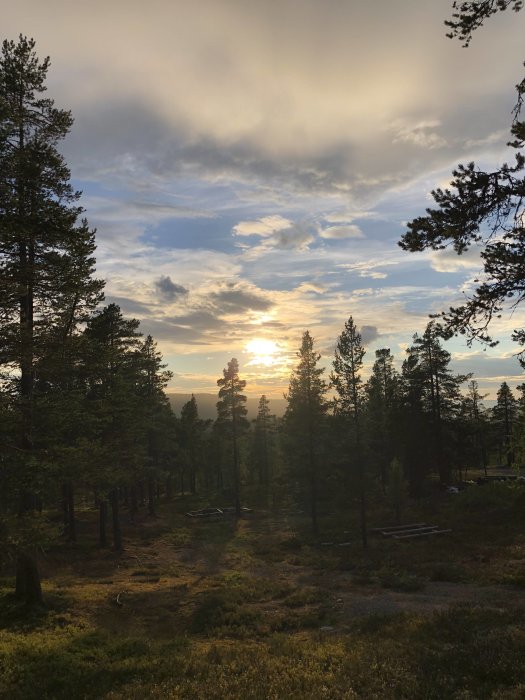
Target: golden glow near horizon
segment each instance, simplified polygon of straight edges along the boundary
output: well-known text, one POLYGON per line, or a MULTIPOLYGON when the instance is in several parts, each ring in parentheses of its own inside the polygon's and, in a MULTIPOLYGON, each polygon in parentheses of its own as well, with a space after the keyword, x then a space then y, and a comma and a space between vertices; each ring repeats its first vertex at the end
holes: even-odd
POLYGON ((247 343, 245 350, 253 356, 247 364, 251 366, 259 366, 270 367, 278 365, 282 365, 285 359, 282 354, 281 350, 276 342, 268 339, 258 338, 254 338, 247 343))
MULTIPOLYGON (((156 0, 148 6, 135 1, 75 3, 58 0, 60 24, 42 1, 21 0, 2 14, 3 38, 16 40, 20 32, 35 36, 39 57, 50 54, 49 95, 60 109, 71 109, 76 120, 63 152, 91 228, 97 228, 97 277, 106 279, 106 303, 117 303, 125 317, 140 319, 142 333, 152 335, 173 374, 170 391, 215 393, 226 362, 237 356, 248 395, 281 395, 286 391, 305 329, 310 331, 328 374, 336 340, 350 314, 366 339, 368 368, 372 367, 375 349, 391 347, 399 370, 414 332, 423 333, 430 315, 459 304, 471 291, 481 265, 476 247, 459 257, 450 249, 410 255, 396 245, 410 220, 424 214, 427 193, 439 185, 448 186, 453 168, 460 162, 477 162, 492 171, 508 158, 507 142, 514 87, 522 59, 522 24, 505 12, 467 50, 447 39, 443 28, 448 2, 388 0, 323 3, 319 0, 282 0, 278 3, 202 0, 198 3, 156 0)), ((519 324, 511 310, 492 322, 491 331, 501 344, 484 352, 467 346, 465 338, 450 339, 447 348, 454 353, 454 373, 474 373, 482 393, 494 393, 503 376, 513 388, 522 381, 510 334, 519 324)))

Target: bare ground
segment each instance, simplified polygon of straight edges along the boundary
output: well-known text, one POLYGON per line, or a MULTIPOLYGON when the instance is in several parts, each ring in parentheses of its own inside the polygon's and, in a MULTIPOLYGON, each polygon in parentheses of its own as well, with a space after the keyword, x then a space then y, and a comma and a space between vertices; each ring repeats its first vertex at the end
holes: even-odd
MULTIPOLYGON (((325 628, 341 629, 361 617, 373 615, 394 615, 402 613, 429 614, 462 604, 501 609, 525 607, 525 590, 514 586, 478 584, 471 582, 424 581, 420 590, 396 590, 384 587, 373 577, 363 585, 352 571, 338 570, 332 553, 318 553, 312 549, 282 553, 281 544, 294 535, 293 529, 283 520, 243 520, 224 523, 191 523, 180 518, 175 529, 159 528, 159 521, 144 522, 140 528, 128 530, 123 553, 118 555, 110 551, 89 553, 84 557, 79 551, 72 561, 50 557, 44 564, 45 588, 67 598, 72 609, 103 626, 147 633, 154 627, 157 634, 168 634, 186 627, 203 594, 225 586, 225 577, 235 574, 249 582, 267 581, 290 591, 315 591, 314 601, 305 601, 301 609, 317 610, 321 606, 330 612, 330 622, 325 628), (323 556, 328 566, 323 566, 323 556)), ((264 618, 276 619, 290 612, 285 595, 249 602, 264 618)))

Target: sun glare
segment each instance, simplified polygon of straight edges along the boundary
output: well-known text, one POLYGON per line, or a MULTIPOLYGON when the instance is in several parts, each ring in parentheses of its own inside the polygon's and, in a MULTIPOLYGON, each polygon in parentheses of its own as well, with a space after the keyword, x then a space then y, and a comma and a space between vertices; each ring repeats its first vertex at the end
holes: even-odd
POLYGON ((279 363, 281 359, 280 356, 280 350, 278 346, 274 341, 266 339, 255 338, 247 343, 246 348, 247 352, 253 356, 248 365, 263 365, 268 367, 279 363))

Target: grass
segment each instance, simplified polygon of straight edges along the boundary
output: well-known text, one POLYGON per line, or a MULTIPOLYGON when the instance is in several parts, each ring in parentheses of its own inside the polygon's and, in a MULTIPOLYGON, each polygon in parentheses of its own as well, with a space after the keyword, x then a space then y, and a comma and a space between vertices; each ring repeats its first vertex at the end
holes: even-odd
MULTIPOLYGON (((13 578, 0 578, 0 700, 21 700, 218 698, 342 698, 515 699, 525 697, 525 608, 523 601, 525 549, 524 489, 497 483, 452 497, 438 496, 427 502, 412 504, 406 521, 435 521, 453 529, 449 537, 401 542, 371 536, 369 551, 362 553, 358 529, 327 515, 325 533, 313 539, 306 515, 190 523, 180 512, 190 508, 190 500, 159 508, 159 517, 125 529, 125 550, 121 555, 92 547, 59 544, 48 551, 42 563, 46 606, 28 611, 11 597, 13 578), (432 603, 435 585, 448 596, 432 603), (455 591, 463 591, 464 603, 456 603, 455 591), (319 547, 323 541, 334 541, 334 547, 319 547)), ((371 526, 387 523, 384 512, 371 513, 371 526)), ((96 526, 84 512, 84 531, 96 526)))
POLYGON ((517 697, 525 682, 525 670, 522 662, 525 646, 523 612, 518 615, 468 606, 426 617, 402 615, 375 620, 334 636, 324 636, 315 630, 289 634, 275 632, 259 640, 178 635, 168 641, 119 637, 106 631, 85 628, 74 623, 57 629, 51 622, 30 635, 12 632, 0 638, 2 697, 14 700, 89 698, 127 699, 156 698, 215 698, 428 698, 466 698, 517 697))

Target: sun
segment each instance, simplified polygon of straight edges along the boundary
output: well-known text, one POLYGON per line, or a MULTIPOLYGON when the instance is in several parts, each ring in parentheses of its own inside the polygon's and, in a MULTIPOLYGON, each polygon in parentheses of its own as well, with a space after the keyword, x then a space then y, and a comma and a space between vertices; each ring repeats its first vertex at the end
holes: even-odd
POLYGON ((246 348, 247 352, 253 356, 248 365, 261 365, 269 367, 278 364, 281 360, 280 354, 281 352, 279 347, 276 342, 268 339, 254 338, 247 343, 246 348))

